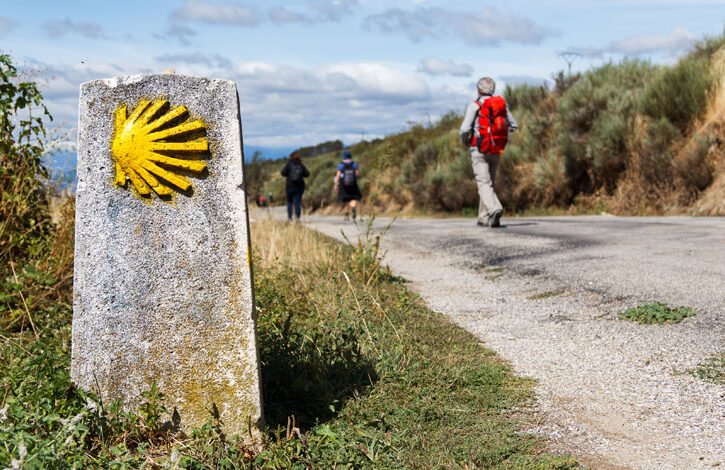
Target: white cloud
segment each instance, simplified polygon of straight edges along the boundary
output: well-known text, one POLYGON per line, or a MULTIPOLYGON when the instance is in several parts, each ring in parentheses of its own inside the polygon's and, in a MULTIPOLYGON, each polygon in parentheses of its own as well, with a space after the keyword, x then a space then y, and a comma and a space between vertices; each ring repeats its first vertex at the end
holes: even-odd
POLYGON ((621 40, 611 42, 607 45, 601 48, 589 47, 573 47, 567 50, 567 52, 574 52, 586 57, 600 58, 607 54, 618 54, 634 56, 663 52, 673 55, 690 50, 695 42, 698 40, 698 36, 681 26, 676 26, 668 35, 653 35, 649 36, 641 35, 634 36, 621 40))
POLYGON ((2 36, 10 32, 15 28, 16 24, 16 22, 10 18, 6 17, 0 16, 0 36, 2 36))
POLYGON ((158 39, 165 39, 170 38, 178 40, 181 44, 186 46, 191 44, 191 38, 197 35, 197 32, 190 28, 184 25, 173 23, 169 25, 169 26, 165 32, 158 34, 154 34, 154 37, 158 39))
POLYGON ((229 2, 225 3, 202 0, 185 0, 183 6, 172 13, 171 18, 178 21, 201 21, 213 24, 247 26, 255 26, 267 19, 275 23, 300 23, 337 22, 350 15, 358 4, 358 0, 311 0, 304 6, 305 14, 286 7, 275 7, 264 10, 252 6, 229 2))
POLYGON ((359 4, 358 0, 316 0, 311 3, 311 8, 317 12, 321 21, 340 21, 346 16, 351 15, 355 7, 359 4))
POLYGON ((358 4, 358 0, 311 0, 305 7, 306 13, 300 13, 285 7, 278 7, 271 9, 268 13, 270 20, 276 23, 305 23, 310 24, 324 22, 339 22, 345 17, 351 15, 354 9, 358 4))
POLYGON ((217 54, 209 54, 209 55, 198 52, 193 53, 179 54, 165 54, 155 57, 156 61, 167 65, 170 67, 175 67, 178 63, 189 64, 196 64, 205 65, 210 68, 223 68, 227 69, 232 67, 232 63, 226 58, 217 54))
POLYGON ((273 22, 278 23, 305 23, 313 21, 306 16, 302 14, 292 11, 284 7, 281 7, 272 9, 269 13, 269 17, 273 22))
POLYGON ((313 68, 299 68, 255 62, 238 64, 233 78, 239 86, 245 141, 253 145, 282 146, 306 145, 339 138, 347 143, 382 136, 401 129, 409 122, 426 123, 451 109, 463 108, 472 92, 462 94, 447 88, 432 90, 427 82, 396 65, 367 62, 355 63, 351 62, 328 64, 313 68))
MULTIPOLYGON (((434 89, 421 77, 408 71, 408 65, 367 62, 332 63, 314 67, 295 67, 258 61, 233 63, 218 69, 214 74, 235 81, 239 91, 245 145, 280 147, 302 146, 339 138, 348 143, 383 136, 402 129, 412 122, 427 123, 452 109, 463 109, 473 94, 471 89, 446 87, 434 89)), ((84 65, 67 63, 50 66, 36 63, 54 78, 41 87, 49 110, 54 118, 53 126, 60 125, 66 129, 75 128, 77 121, 77 102, 80 83, 84 81, 132 73, 157 71, 172 64, 180 74, 209 75, 209 67, 228 60, 221 56, 190 53, 160 55, 148 64, 125 64, 121 67, 105 62, 88 62, 84 65)))
POLYGON ((77 34, 86 38, 95 39, 105 38, 106 36, 99 24, 91 22, 75 22, 69 18, 65 18, 64 20, 57 20, 44 23, 43 26, 47 34, 52 38, 57 38, 62 37, 68 34, 77 34))
POLYGON ((430 90, 426 82, 414 76, 385 65, 377 63, 363 62, 365 63, 344 63, 328 65, 319 68, 316 73, 327 81, 328 85, 342 92, 353 92, 369 99, 391 99, 398 103, 410 100, 427 99, 430 94, 430 90))
POLYGON ((670 54, 672 54, 690 49, 698 37, 681 26, 677 26, 667 35, 661 35, 647 36, 641 35, 610 43, 604 50, 607 52, 613 52, 628 55, 637 55, 662 51, 666 51, 670 54))
POLYGON ((429 58, 422 59, 417 70, 423 73, 434 76, 441 75, 464 76, 470 76, 473 72, 473 68, 469 64, 461 63, 456 63, 432 57, 427 57, 429 58))
POLYGON ((445 37, 458 37, 468 44, 478 46, 496 46, 503 42, 511 42, 525 44, 538 44, 545 38, 555 34, 551 31, 528 18, 508 15, 491 8, 485 8, 479 13, 457 11, 438 8, 418 8, 414 10, 405 10, 394 8, 379 14, 368 16, 364 22, 365 26, 388 33, 403 33, 416 42, 426 39, 433 39, 445 37))
POLYGON ((231 25, 252 26, 257 25, 260 21, 260 15, 258 11, 255 7, 242 5, 234 3, 214 3, 197 0, 185 0, 182 7, 174 11, 171 15, 172 19, 180 21, 201 21, 214 24, 231 25))

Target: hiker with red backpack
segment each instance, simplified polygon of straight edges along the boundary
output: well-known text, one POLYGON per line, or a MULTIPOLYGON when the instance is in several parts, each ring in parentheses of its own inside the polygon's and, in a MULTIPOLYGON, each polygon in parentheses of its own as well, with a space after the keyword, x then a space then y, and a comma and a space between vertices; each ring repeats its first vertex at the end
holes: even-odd
POLYGON ((356 218, 356 213, 357 201, 361 200, 362 196, 357 182, 360 177, 359 167, 352 159, 350 150, 344 150, 341 155, 341 162, 339 162, 334 182, 334 191, 338 194, 338 198, 343 205, 344 211, 344 220, 349 220, 349 212, 351 209, 353 222, 356 218))
POLYGON ((289 160, 281 171, 282 176, 286 176, 286 192, 288 220, 293 221, 293 205, 294 207, 294 213, 298 222, 301 215, 301 201, 305 188, 304 178, 310 175, 309 171, 302 163, 298 152, 295 151, 290 154, 289 160))
POLYGON ((495 81, 487 76, 477 81, 478 99, 472 103, 468 105, 460 129, 462 143, 470 148, 473 169, 476 179, 480 200, 479 205, 477 226, 500 227, 500 220, 503 213, 503 208, 494 190, 494 185, 496 170, 503 151, 508 141, 509 133, 514 131, 519 127, 509 111, 504 98, 500 96, 493 96, 495 89, 495 81))

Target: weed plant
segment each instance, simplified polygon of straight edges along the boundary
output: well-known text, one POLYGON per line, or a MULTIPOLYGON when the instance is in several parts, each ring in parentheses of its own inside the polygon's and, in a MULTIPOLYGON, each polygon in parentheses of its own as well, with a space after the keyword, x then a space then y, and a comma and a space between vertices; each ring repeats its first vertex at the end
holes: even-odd
POLYGON ((672 308, 665 304, 660 302, 653 302, 630 308, 618 314, 619 318, 643 324, 657 324, 680 323, 683 319, 694 316, 697 312, 692 308, 680 306, 681 307, 672 308))
POLYGON ((691 374, 696 377, 707 382, 721 385, 725 385, 725 353, 721 353, 710 357, 698 365, 695 369, 690 371, 691 374))

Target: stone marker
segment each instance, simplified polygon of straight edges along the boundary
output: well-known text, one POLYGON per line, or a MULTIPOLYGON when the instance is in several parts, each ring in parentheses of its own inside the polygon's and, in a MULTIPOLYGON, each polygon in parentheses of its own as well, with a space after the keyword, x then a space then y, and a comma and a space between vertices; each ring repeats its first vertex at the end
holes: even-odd
POLYGON ((80 86, 74 292, 71 375, 79 387, 97 392, 104 401, 120 400, 130 409, 142 403, 141 393, 157 383, 169 410, 178 412, 182 428, 202 424, 209 416, 208 409, 217 406, 225 432, 257 435, 262 423, 260 380, 250 258, 249 229, 244 185, 240 118, 236 86, 231 81, 166 74, 127 76, 87 82, 80 86))

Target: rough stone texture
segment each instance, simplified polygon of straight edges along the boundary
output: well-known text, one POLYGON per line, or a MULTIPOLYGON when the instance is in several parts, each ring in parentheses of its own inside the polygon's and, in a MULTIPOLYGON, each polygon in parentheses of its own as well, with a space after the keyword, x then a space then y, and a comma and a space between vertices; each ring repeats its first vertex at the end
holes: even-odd
POLYGON ((154 381, 165 395, 168 408, 179 412, 182 427, 203 424, 213 403, 218 409, 226 433, 246 433, 251 420, 253 434, 262 426, 261 392, 249 247, 248 219, 244 185, 240 118, 236 85, 230 81, 165 74, 128 76, 83 83, 80 93, 79 118, 73 333, 71 375, 77 386, 97 392, 105 401, 122 400, 127 407, 137 406, 154 381), (208 172, 198 177, 189 174, 194 187, 191 195, 177 194, 172 201, 140 197, 129 189, 113 187, 114 169, 111 153, 115 110, 123 103, 131 110, 143 99, 167 98, 172 106, 186 105, 191 115, 206 122, 210 149, 208 172))

